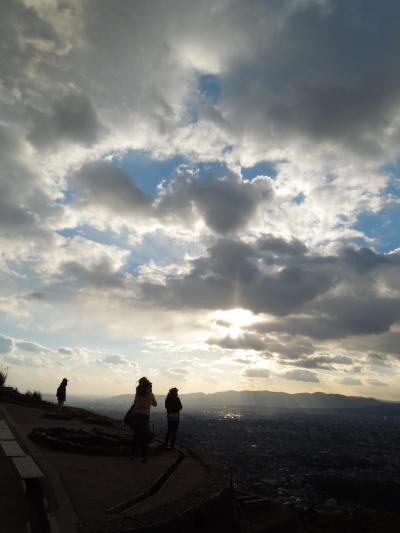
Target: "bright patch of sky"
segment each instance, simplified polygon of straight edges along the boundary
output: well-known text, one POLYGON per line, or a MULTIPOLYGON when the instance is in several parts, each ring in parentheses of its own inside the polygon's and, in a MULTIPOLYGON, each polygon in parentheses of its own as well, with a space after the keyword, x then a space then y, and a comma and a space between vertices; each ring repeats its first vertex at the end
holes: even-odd
POLYGON ((275 177, 277 174, 276 168, 274 164, 268 161, 261 161, 253 166, 249 167, 241 167, 241 174, 244 179, 250 180, 257 176, 264 176, 275 177))
POLYGON ((181 164, 185 163, 186 159, 183 156, 179 155, 166 159, 157 159, 153 157, 150 152, 142 151, 130 150, 120 158, 113 159, 112 164, 117 167, 123 170, 133 179, 137 186, 149 195, 154 196, 158 186, 161 182, 170 178, 176 168, 181 164))
POLYGON ((364 212, 359 214, 354 228, 362 232, 368 237, 373 239, 374 248, 381 253, 387 253, 400 247, 400 161, 398 160, 382 166, 381 171, 389 176, 389 183, 382 193, 387 196, 387 202, 385 207, 377 212, 364 212))
POLYGON ((373 239, 374 248, 381 253, 388 253, 400 247, 400 205, 382 209, 377 213, 366 212, 360 214, 354 228, 362 232, 368 237, 373 239))
POLYGON ((122 229, 118 234, 110 231, 107 232, 101 231, 88 224, 80 225, 73 228, 66 228, 58 230, 57 233, 62 236, 69 239, 77 236, 81 236, 88 240, 99 244, 116 246, 124 248, 127 247, 126 241, 127 235, 122 229))
MULTIPOLYGON (((123 170, 131 177, 138 187, 148 194, 153 196, 155 195, 159 184, 170 179, 179 166, 184 164, 191 168, 199 178, 206 177, 212 177, 216 178, 225 176, 229 171, 225 162, 221 161, 212 161, 192 163, 182 155, 178 155, 164 160, 153 158, 150 152, 136 151, 130 151, 120 159, 114 159, 112 163, 115 166, 123 170)), ((267 168, 264 164, 246 169, 246 175, 251 175, 254 177, 267 168)))
POLYGON ((302 204, 304 202, 305 198, 305 196, 303 192, 301 192, 294 197, 293 196, 292 202, 298 205, 302 204))
POLYGON ((207 99, 208 102, 212 103, 216 103, 220 98, 222 89, 220 81, 218 76, 211 74, 204 74, 199 76, 198 81, 199 90, 202 96, 207 99))

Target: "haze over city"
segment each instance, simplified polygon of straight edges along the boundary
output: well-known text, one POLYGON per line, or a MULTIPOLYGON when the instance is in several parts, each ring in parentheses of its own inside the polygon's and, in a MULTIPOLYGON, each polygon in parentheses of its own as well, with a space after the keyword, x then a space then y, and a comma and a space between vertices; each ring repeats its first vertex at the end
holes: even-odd
POLYGON ((0 365, 9 368, 8 383, 23 390, 54 391, 63 377, 68 377, 68 394, 109 396, 133 392, 138 377, 148 375, 158 395, 176 385, 181 393, 238 390, 335 393, 400 400, 400 208, 400 61, 399 2, 319 0, 208 1, 2 0, 0 7, 1 48, 0 119, 0 365))

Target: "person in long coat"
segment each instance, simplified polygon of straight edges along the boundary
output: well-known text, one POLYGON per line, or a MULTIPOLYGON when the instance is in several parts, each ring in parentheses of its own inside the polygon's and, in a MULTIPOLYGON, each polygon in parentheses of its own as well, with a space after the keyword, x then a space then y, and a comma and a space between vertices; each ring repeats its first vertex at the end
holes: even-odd
POLYGON ((164 444, 167 448, 170 441, 170 449, 173 449, 175 444, 180 418, 180 412, 182 409, 182 404, 180 399, 178 395, 178 389, 175 387, 170 389, 168 394, 165 400, 165 407, 167 411, 167 420, 168 426, 166 434, 164 444))
POLYGON ((69 381, 65 378, 64 377, 58 388, 56 394, 58 402, 58 414, 61 414, 64 404, 66 400, 66 389, 68 382, 69 381))
POLYGON ((134 459, 137 447, 139 447, 141 454, 142 462, 147 461, 147 446, 150 433, 151 433, 149 425, 150 417, 150 411, 152 406, 157 406, 157 402, 152 391, 152 384, 146 377, 142 377, 139 381, 136 391, 134 402, 130 410, 132 423, 131 424, 133 431, 133 433, 131 460, 134 459))

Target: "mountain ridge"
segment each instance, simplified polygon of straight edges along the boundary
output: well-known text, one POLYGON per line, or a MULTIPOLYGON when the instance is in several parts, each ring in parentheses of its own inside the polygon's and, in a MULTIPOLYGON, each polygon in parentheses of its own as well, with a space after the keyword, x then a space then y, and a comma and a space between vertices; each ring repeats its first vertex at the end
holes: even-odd
MULTIPOLYGON (((396 403, 377 399, 372 397, 348 396, 340 394, 319 392, 307 393, 294 393, 294 394, 264 390, 253 391, 249 390, 229 390, 212 393, 189 393, 180 395, 183 403, 189 407, 195 406, 200 408, 213 407, 254 407, 303 409, 312 408, 343 408, 376 407, 396 403)), ((125 401, 132 401, 133 394, 124 394, 111 397, 106 400, 111 403, 117 403, 125 401)), ((157 394, 156 398, 161 401, 166 396, 157 394)))

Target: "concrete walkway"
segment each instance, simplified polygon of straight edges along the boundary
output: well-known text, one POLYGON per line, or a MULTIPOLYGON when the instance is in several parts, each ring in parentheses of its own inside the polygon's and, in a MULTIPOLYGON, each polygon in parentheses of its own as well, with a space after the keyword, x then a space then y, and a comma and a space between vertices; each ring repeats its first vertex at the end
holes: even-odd
POLYGON ((48 514, 60 533, 73 533, 78 524, 91 530, 96 530, 97 525, 118 521, 118 516, 124 516, 124 522, 138 514, 156 510, 181 498, 198 486, 202 484, 206 474, 201 464, 193 458, 187 457, 177 467, 173 466, 173 473, 166 483, 159 483, 160 478, 177 462, 178 452, 160 452, 151 454, 148 462, 130 461, 128 457, 83 455, 62 452, 36 445, 27 436, 35 428, 67 427, 73 429, 83 429, 87 431, 94 429, 94 425, 86 424, 81 420, 61 421, 42 417, 45 413, 42 408, 34 408, 8 403, 2 403, 2 409, 13 425, 20 443, 34 459, 45 476, 43 487, 48 504, 48 514), (125 506, 123 511, 116 515, 112 510, 127 501, 133 501, 142 494, 147 496, 137 504, 125 506), (151 493, 153 485, 157 483, 157 492, 151 493))

